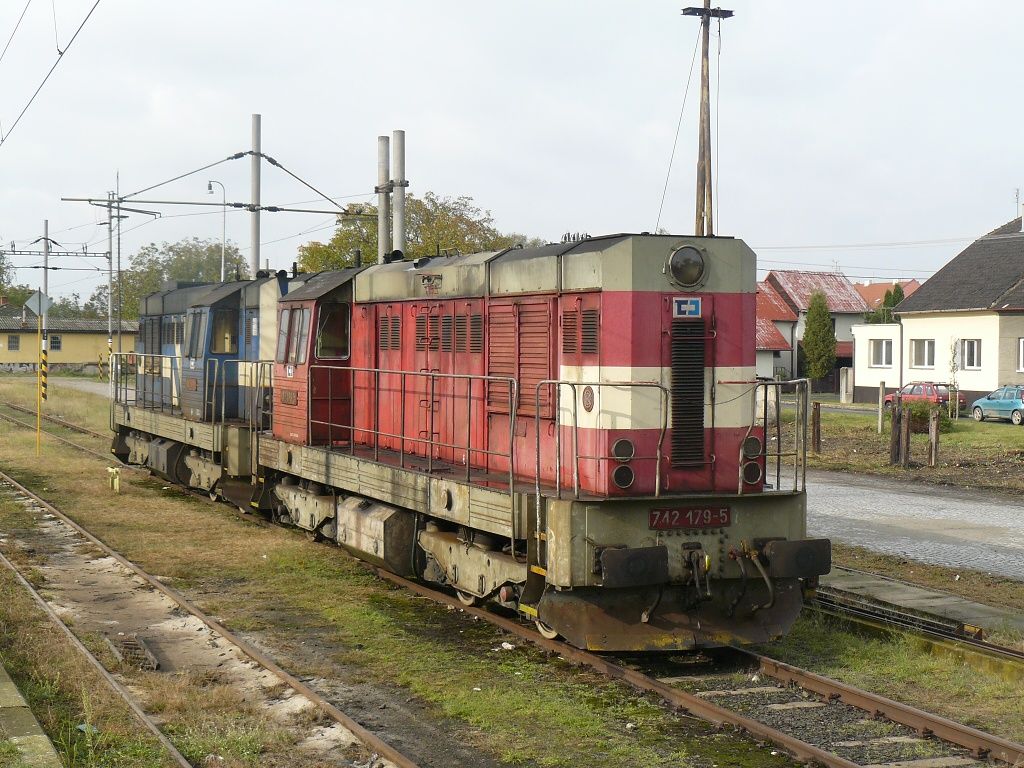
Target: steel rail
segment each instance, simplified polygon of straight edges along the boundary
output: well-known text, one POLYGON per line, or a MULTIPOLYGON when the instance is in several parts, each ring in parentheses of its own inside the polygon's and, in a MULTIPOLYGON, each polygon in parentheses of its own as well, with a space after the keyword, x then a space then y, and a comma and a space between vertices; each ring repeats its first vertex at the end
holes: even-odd
POLYGON ((933 735, 942 740, 971 750, 976 758, 1001 760, 1012 766, 1024 765, 1024 746, 953 721, 851 686, 749 651, 740 651, 758 662, 761 672, 775 679, 821 695, 829 701, 838 701, 916 730, 923 735, 933 735))
MULTIPOLYGON (((62 436, 46 430, 42 433, 48 436, 81 451, 89 454, 106 461, 113 461, 123 466, 133 470, 138 469, 130 466, 112 454, 106 454, 76 443, 62 436)), ((29 430, 35 431, 35 425, 23 422, 7 414, 0 412, 0 418, 29 430)), ((7 403, 2 403, 3 407, 9 407, 7 403)), ((61 426, 67 426, 65 423, 61 426)))
POLYGON ((345 727, 366 747, 395 764, 399 768, 420 768, 416 763, 336 707, 315 691, 279 666, 265 654, 233 634, 221 624, 205 613, 176 590, 166 585, 99 539, 56 507, 5 473, 0 470, 0 478, 39 504, 124 567, 131 571, 183 609, 200 620, 210 629, 234 645, 253 661, 269 671, 294 690, 307 698, 329 717, 345 727))
POLYGON ((192 768, 192 764, 184 757, 153 721, 135 701, 129 693, 78 638, 31 584, 27 581, 17 568, 4 554, 0 552, 0 563, 9 569, 21 586, 26 589, 38 606, 43 610, 58 629, 65 634, 72 646, 81 653, 86 660, 125 702, 137 720, 151 732, 174 760, 182 768, 192 768))
MULTIPOLYGON (((452 606, 491 623, 548 651, 644 690, 657 694, 674 707, 718 725, 730 725, 779 746, 800 760, 816 760, 828 768, 860 768, 857 764, 774 728, 664 683, 639 671, 617 664, 609 659, 556 640, 547 640, 519 622, 478 607, 466 606, 449 595, 359 560, 382 579, 443 604, 452 606)), ((1015 766, 1024 763, 1024 746, 947 719, 744 649, 734 649, 757 663, 762 673, 785 684, 792 684, 832 701, 840 701, 855 708, 912 728, 925 735, 933 735, 941 740, 970 750, 979 758, 996 759, 1015 766)), ((263 655, 232 636, 223 627, 189 604, 185 598, 132 564, 51 505, 0 472, 1 476, 35 498, 59 517, 209 626, 233 642, 258 663, 263 655)), ((296 679, 292 687, 304 694, 307 687, 296 679)))

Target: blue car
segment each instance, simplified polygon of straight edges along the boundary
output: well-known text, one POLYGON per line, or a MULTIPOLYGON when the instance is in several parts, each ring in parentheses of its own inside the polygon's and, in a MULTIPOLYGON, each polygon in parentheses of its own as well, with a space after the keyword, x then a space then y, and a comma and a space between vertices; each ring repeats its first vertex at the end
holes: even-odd
POLYGON ((1009 419, 1014 425, 1021 425, 1024 421, 1024 385, 1011 385, 1003 387, 976 401, 972 404, 972 414, 975 421, 981 421, 987 418, 1009 419))

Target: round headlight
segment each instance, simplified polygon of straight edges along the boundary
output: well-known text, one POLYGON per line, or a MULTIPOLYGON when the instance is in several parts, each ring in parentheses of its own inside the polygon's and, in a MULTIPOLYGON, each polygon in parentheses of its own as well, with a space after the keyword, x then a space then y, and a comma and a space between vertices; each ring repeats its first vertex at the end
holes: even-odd
POLYGON ((692 246, 683 246, 670 253, 667 265, 667 270, 671 280, 677 285, 684 288, 695 288, 703 282, 706 270, 704 257, 700 250, 692 246))

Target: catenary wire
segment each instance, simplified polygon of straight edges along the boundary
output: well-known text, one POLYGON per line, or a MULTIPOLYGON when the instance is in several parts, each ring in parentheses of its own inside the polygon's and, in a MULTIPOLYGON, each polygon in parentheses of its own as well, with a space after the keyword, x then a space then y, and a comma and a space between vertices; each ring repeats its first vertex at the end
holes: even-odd
POLYGON ((692 57, 691 62, 676 129, 662 193, 655 230, 656 233, 660 226, 660 222, 662 215, 673 164, 682 123, 688 94, 692 80, 692 75, 700 39, 700 34, 698 33, 692 57))
POLYGON ((60 48, 59 44, 57 23, 55 3, 55 0, 51 0, 51 6, 52 10, 53 22, 55 45, 58 55, 60 55, 63 53, 60 48))
POLYGON ((269 162, 273 166, 277 167, 297 181, 329 202, 336 206, 340 210, 344 211, 344 209, 340 204, 300 177, 284 166, 275 159, 265 154, 260 155, 269 162))
POLYGON ((201 172, 225 162, 242 158, 249 154, 246 152, 240 152, 183 174, 174 177, 121 197, 122 201, 126 200, 135 196, 159 187, 201 172))
POLYGON ((27 0, 23 9, 6 43, 2 52, 0 52, 0 61, 1 63, 23 19, 32 0, 27 0))
POLYGON ((101 0, 95 0, 95 2, 69 41, 64 50, 60 52, 54 63, 19 114, 6 134, 0 137, 0 147, 6 142, 47 82, 88 21, 99 4, 101 0))

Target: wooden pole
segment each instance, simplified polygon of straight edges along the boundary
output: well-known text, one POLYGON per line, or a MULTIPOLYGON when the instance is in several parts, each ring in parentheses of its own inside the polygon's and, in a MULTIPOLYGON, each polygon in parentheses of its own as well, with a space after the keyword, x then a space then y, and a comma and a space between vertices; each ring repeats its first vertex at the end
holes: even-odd
POLYGON ((905 468, 909 466, 910 460, 910 452, 912 417, 909 409, 903 409, 901 417, 900 442, 900 465, 905 468))
POLYGON ((899 462, 900 450, 900 418, 902 409, 901 402, 898 394, 894 398, 891 410, 890 441, 890 465, 895 465, 899 462))
POLYGON ((936 466, 938 461, 939 435, 939 427, 940 423, 939 412, 937 409, 930 413, 929 420, 929 439, 928 462, 930 467, 936 466))
POLYGON ((812 451, 821 454, 821 404, 819 400, 812 403, 812 451))
POLYGON ((883 429, 884 412, 885 390, 885 382, 883 381, 879 383, 878 405, 877 424, 877 433, 882 435, 883 429))

